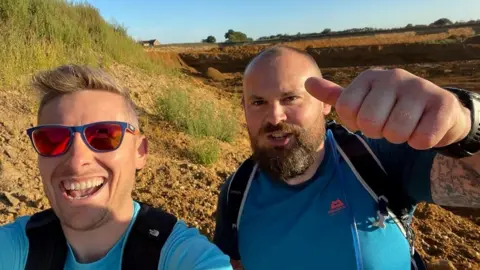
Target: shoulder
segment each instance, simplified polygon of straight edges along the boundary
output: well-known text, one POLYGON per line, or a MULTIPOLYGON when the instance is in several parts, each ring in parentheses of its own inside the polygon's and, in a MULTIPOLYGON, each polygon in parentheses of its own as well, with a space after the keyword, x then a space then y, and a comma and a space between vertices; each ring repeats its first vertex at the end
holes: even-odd
POLYGON ((14 222, 0 227, 0 270, 7 269, 24 269, 27 257, 29 244, 25 229, 28 222, 31 216, 22 216, 15 220, 14 222))
POLYGON ((433 163, 437 153, 434 149, 422 150, 418 150, 411 147, 408 143, 394 144, 385 139, 371 139, 360 133, 356 133, 367 143, 372 152, 382 165, 391 179, 400 182, 408 194, 418 202, 423 201, 432 202, 430 187, 430 176, 433 163))
POLYGON ((231 269, 230 261, 229 257, 222 252, 219 248, 209 241, 207 237, 203 235, 195 228, 190 228, 183 221, 179 220, 175 225, 171 234, 162 250, 159 269, 231 269))
POLYGON ((364 140, 372 151, 382 162, 386 162, 397 161, 403 159, 406 161, 410 159, 416 159, 414 160, 422 159, 428 161, 432 161, 436 154, 436 152, 434 149, 422 150, 418 150, 413 148, 406 142, 398 144, 392 143, 384 138, 379 139, 375 139, 369 138, 360 132, 355 133, 364 140))

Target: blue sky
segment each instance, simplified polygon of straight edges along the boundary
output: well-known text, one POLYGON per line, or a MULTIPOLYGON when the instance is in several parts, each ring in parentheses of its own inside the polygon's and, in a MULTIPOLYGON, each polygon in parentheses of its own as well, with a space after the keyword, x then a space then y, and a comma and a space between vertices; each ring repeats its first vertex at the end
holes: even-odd
POLYGON ((261 36, 275 35, 279 33, 288 34, 320 32, 325 28, 340 30, 351 28, 372 27, 386 28, 403 26, 409 23, 416 24, 428 24, 439 18, 446 17, 453 21, 475 19, 480 19, 480 0, 336 0, 206 0, 86 0, 98 9, 107 22, 113 19, 127 27, 128 33, 136 39, 158 39, 162 44, 171 43, 198 42, 210 35, 216 36, 217 41, 223 41, 225 32, 229 29, 243 32, 255 39, 261 36))

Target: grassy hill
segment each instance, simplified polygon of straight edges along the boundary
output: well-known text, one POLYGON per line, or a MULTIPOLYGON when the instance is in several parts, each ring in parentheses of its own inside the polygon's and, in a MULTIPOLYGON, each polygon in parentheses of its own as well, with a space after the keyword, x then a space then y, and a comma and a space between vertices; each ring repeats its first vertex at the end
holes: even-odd
POLYGON ((0 60, 2 64, 0 71, 0 83, 8 85, 17 82, 18 77, 31 73, 37 70, 52 67, 66 62, 88 64, 94 66, 107 66, 114 61, 141 68, 146 71, 158 70, 161 65, 154 62, 146 56, 133 39, 128 36, 125 28, 121 25, 113 23, 107 23, 100 15, 96 9, 88 4, 80 3, 69 3, 59 0, 1 0, 0 5, 0 60))

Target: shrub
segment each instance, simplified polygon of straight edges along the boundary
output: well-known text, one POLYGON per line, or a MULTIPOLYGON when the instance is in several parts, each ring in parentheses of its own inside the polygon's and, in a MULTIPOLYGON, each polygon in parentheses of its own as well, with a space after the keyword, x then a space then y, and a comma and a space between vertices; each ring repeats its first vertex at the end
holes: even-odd
POLYGON ((216 43, 216 39, 215 37, 210 35, 211 36, 209 36, 205 39, 201 41, 204 43, 216 43))
POLYGON ((216 139, 207 139, 205 140, 197 140, 192 143, 189 151, 190 157, 194 162, 200 164, 205 165, 209 165, 213 163, 218 160, 220 152, 220 148, 216 139))
POLYGON ((166 92, 166 95, 159 98, 157 103, 159 112, 162 118, 176 126, 184 129, 187 125, 187 121, 189 112, 189 99, 187 91, 176 91, 170 90, 166 92))
POLYGON ((178 128, 191 135, 197 137, 212 137, 227 142, 232 142, 238 130, 238 122, 228 109, 220 106, 212 100, 196 95, 189 91, 181 89, 171 88, 166 91, 164 96, 159 97, 158 102, 158 112, 163 119, 170 122, 178 128))

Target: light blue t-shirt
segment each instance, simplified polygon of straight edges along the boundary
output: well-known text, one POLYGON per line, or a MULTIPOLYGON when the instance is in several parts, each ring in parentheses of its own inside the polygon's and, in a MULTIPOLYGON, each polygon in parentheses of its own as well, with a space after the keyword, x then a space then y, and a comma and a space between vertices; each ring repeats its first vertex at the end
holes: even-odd
MULTIPOLYGON (((188 228, 184 222, 179 220, 175 225, 173 230, 162 249, 159 262, 158 269, 203 269, 228 270, 232 269, 229 257, 222 252, 195 228, 188 228)), ((25 267, 28 253, 29 243, 26 234, 25 227, 30 217, 26 216, 19 218, 13 223, 0 227, 0 270, 23 270, 25 267)), ((123 236, 107 254, 106 256, 96 262, 85 264, 78 263, 73 254, 71 247, 69 245, 65 266, 66 270, 74 269, 79 270, 102 269, 121 269, 122 255, 126 237, 129 233, 140 207, 138 203, 134 201, 134 214, 126 232, 123 236)))
MULTIPOLYGON (((266 269, 357 269, 357 260, 363 265, 363 269, 410 269, 409 244, 396 224, 389 218, 384 229, 371 225, 377 218, 377 204, 368 192, 356 178, 353 172, 335 148, 331 148, 330 140, 326 140, 326 151, 324 159, 312 179, 300 185, 290 186, 280 181, 272 180, 259 169, 252 182, 245 203, 238 229, 238 246, 242 264, 247 270, 266 269), (352 231, 353 218, 355 219, 360 247, 358 253, 355 252, 354 237, 352 231)), ((406 145, 395 145, 382 140, 372 140, 364 138, 380 160, 393 181, 401 181, 409 194, 418 201, 430 201, 429 176, 431 166, 435 153, 431 151, 416 151, 406 145)), ((215 241, 227 254, 232 250, 227 208, 219 209, 215 241)), ((224 192, 219 203, 225 202, 224 192)))

